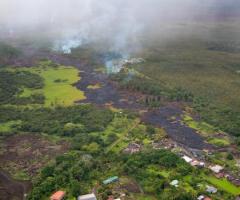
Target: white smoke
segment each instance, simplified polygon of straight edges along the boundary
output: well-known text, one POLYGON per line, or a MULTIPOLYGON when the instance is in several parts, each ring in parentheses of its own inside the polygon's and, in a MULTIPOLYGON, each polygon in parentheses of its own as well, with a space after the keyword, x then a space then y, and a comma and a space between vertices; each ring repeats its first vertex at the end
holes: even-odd
MULTIPOLYGON (((65 53, 69 53, 74 48, 86 42, 103 41, 108 42, 111 46, 110 50, 127 53, 129 53, 141 47, 141 40, 156 32, 159 40, 162 40, 161 35, 172 35, 176 36, 181 35, 182 30, 178 29, 170 29, 172 24, 191 24, 194 19, 205 16, 208 11, 218 5, 226 5, 226 0, 203 0, 199 1, 195 0, 100 0, 9 0, 0 0, 0 32, 7 32, 13 35, 19 32, 28 34, 31 29, 31 34, 38 35, 53 35, 55 39, 53 46, 55 50, 59 50, 65 53)), ((237 3, 237 0, 227 0, 232 2, 237 3)), ((190 33, 192 30, 189 27, 190 33)), ((198 28, 193 31, 198 31, 198 28)))

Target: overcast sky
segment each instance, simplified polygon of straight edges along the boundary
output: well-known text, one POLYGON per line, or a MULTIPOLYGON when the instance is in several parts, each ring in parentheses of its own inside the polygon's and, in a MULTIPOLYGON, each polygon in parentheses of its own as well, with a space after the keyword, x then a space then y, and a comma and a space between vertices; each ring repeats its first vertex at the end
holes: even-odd
POLYGON ((62 37, 77 35, 84 38, 93 39, 107 38, 114 41, 116 45, 124 46, 129 38, 137 38, 138 35, 151 31, 164 31, 163 26, 180 23, 188 23, 193 21, 198 18, 204 18, 206 14, 214 19, 213 8, 218 7, 222 10, 221 5, 224 7, 234 4, 235 0, 0 0, 0 31, 5 29, 13 31, 20 30, 23 32, 29 30, 29 28, 38 30, 38 34, 52 32, 56 33, 62 37))

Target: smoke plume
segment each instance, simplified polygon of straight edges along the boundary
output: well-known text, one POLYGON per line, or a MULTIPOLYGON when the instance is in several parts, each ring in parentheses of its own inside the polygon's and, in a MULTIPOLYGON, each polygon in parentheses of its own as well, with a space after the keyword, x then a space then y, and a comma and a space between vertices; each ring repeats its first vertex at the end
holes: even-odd
POLYGON ((129 52, 134 51, 141 46, 141 41, 151 35, 167 35, 171 34, 174 37, 181 34, 186 30, 190 33, 195 30, 190 26, 197 20, 204 20, 211 21, 222 16, 226 17, 227 13, 231 13, 238 14, 239 3, 235 0, 203 0, 199 1, 195 0, 101 0, 103 1, 95 0, 0 0, 0 35, 15 37, 19 34, 25 35, 27 34, 48 36, 54 38, 53 47, 56 50, 60 50, 66 53, 70 53, 72 49, 84 43, 93 42, 105 41, 110 44, 110 49, 121 52, 129 52), (173 25, 179 25, 180 28, 182 24, 186 24, 190 25, 188 28, 171 29, 173 25))

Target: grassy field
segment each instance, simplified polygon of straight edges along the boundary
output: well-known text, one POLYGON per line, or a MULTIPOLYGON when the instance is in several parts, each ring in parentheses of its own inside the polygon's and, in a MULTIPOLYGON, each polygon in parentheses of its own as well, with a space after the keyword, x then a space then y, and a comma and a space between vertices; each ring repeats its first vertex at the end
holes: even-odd
POLYGON ((216 133, 217 129, 214 127, 204 122, 195 121, 193 118, 188 115, 185 115, 183 118, 183 122, 191 128, 195 129, 196 130, 202 135, 206 137, 209 136, 214 135, 212 134, 216 133))
MULTIPOLYGON (((128 119, 126 115, 124 114, 117 114, 116 112, 114 119, 109 125, 104 132, 100 133, 100 134, 102 138, 105 141, 107 141, 111 135, 115 135, 115 138, 112 144, 106 148, 106 152, 112 151, 117 152, 118 152, 122 150, 127 146, 130 141, 130 139, 128 136, 129 132, 136 127, 139 123, 140 122, 139 119, 133 120, 128 119)), ((98 134, 99 134, 99 133, 95 133, 98 134)))
POLYGON ((90 89, 94 89, 92 90, 96 89, 100 89, 101 87, 102 86, 98 83, 94 85, 90 85, 86 88, 90 89))
POLYGON ((64 66, 59 66, 57 67, 41 67, 23 68, 20 70, 24 70, 39 74, 44 80, 44 88, 42 89, 36 90, 24 89, 23 94, 22 92, 21 96, 25 97, 35 93, 40 93, 44 94, 45 98, 45 106, 61 105, 68 106, 74 104, 75 101, 81 100, 85 99, 84 93, 72 85, 81 79, 78 75, 79 71, 76 68, 64 66))
POLYGON ((13 131, 15 125, 16 126, 21 124, 21 121, 19 120, 15 121, 11 121, 4 123, 0 123, 0 133, 13 131))
POLYGON ((239 195, 240 193, 240 188, 232 184, 228 181, 225 179, 218 179, 214 177, 206 177, 207 182, 208 181, 215 186, 221 189, 222 190, 223 190, 234 195, 239 195))
POLYGON ((228 138, 212 138, 208 139, 208 142, 211 144, 221 147, 229 146, 231 143, 228 138))

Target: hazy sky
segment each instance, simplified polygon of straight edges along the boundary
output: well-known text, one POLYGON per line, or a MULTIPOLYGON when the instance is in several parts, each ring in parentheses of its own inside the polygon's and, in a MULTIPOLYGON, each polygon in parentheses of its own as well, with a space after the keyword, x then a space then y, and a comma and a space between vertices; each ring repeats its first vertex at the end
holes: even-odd
POLYGON ((179 23, 187 23, 197 18, 205 17, 206 13, 213 17, 211 9, 221 5, 225 6, 226 2, 238 2, 234 0, 149 0, 0 0, 0 31, 6 29, 12 32, 18 30, 25 31, 29 31, 29 28, 38 30, 38 34, 54 33, 61 37, 72 37, 76 36, 91 40, 107 38, 120 48, 126 46, 127 41, 136 39, 141 34, 155 31, 160 32, 165 30, 164 26, 179 23))
POLYGON ((87 19, 94 23, 103 20, 102 22, 110 22, 116 20, 125 20, 132 18, 142 20, 146 19, 149 20, 154 16, 163 19, 167 17, 169 18, 186 17, 192 17, 193 11, 205 2, 213 2, 214 0, 203 1, 191 0, 116 0, 52 0, 0 0, 0 19, 1 23, 15 25, 28 25, 28 26, 50 23, 54 22, 66 25, 66 23, 77 25, 86 21, 87 19))

